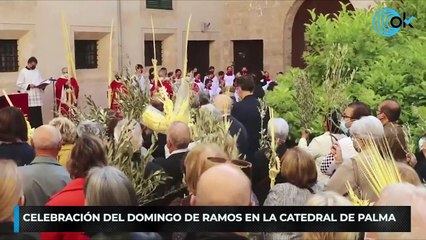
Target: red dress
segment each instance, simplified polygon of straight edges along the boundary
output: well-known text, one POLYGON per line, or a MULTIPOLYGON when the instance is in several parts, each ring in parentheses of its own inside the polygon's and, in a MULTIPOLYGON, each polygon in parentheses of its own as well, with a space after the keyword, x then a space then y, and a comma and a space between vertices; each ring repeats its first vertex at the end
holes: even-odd
MULTIPOLYGON (((63 77, 61 77, 56 80, 55 89, 55 97, 56 101, 57 111, 60 111, 62 115, 67 116, 68 114, 69 107, 66 103, 61 103, 61 98, 63 94, 67 94, 64 91, 64 87, 68 81, 69 80, 63 77)), ((75 78, 71 78, 69 81, 72 88, 76 99, 74 100, 77 100, 79 95, 79 86, 75 78)))
MULTIPOLYGON (((54 195, 50 199, 46 204, 46 206, 85 206, 85 199, 84 190, 85 178, 76 178, 65 186, 61 191, 54 195)), ((41 240, 88 240, 91 239, 82 232, 43 232, 39 234, 41 240)))

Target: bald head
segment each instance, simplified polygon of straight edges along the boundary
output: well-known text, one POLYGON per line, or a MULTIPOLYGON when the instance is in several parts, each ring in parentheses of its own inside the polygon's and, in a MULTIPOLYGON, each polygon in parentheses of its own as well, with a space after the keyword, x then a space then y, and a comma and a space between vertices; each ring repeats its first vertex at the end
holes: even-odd
POLYGON ((219 94, 221 95, 216 96, 214 100, 214 106, 223 114, 230 114, 232 107, 233 102, 231 98, 228 96, 224 94, 219 94))
POLYGON ((168 146, 170 152, 181 149, 186 149, 191 141, 191 136, 189 127, 185 123, 178 121, 171 123, 167 131, 167 148, 168 146))
POLYGON ((47 125, 43 125, 39 127, 34 131, 32 139, 32 143, 36 152, 36 153, 45 152, 47 152, 51 153, 47 155, 55 155, 61 148, 62 143, 61 134, 59 130, 53 126, 47 125))
POLYGON ((378 109, 378 118, 383 122, 381 123, 391 122, 395 122, 399 119, 401 111, 401 108, 399 103, 393 100, 384 100, 380 105, 378 109))
POLYGON ((202 206, 247 206, 251 205, 251 183, 247 176, 238 168, 230 164, 220 164, 209 169, 202 174, 197 185, 197 194, 194 199, 193 205, 202 206))
POLYGON ((411 232, 391 233, 377 233, 378 237, 377 239, 424 239, 426 235, 426 228, 423 226, 426 226, 426 213, 424 210, 426 207, 426 189, 422 186, 415 186, 411 184, 405 183, 399 183, 387 187, 382 191, 379 201, 374 205, 379 206, 411 206, 411 232))

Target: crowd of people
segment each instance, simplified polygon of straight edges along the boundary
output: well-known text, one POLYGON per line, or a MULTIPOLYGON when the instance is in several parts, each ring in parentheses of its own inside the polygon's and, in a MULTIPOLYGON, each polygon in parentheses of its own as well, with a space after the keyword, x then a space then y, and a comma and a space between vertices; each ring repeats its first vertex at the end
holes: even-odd
MULTIPOLYGON (((234 72, 234 68, 232 66, 228 66, 226 70, 217 72, 214 66, 210 66, 207 73, 200 73, 197 68, 192 69, 185 77, 190 79, 192 89, 194 93, 207 94, 211 101, 218 95, 228 92, 233 99, 239 101, 239 95, 236 91, 236 79, 241 76, 253 76, 255 81, 255 88, 253 95, 258 98, 263 98, 266 90, 272 90, 278 84, 275 80, 271 78, 269 72, 265 71, 262 71, 256 74, 248 72, 247 67, 243 67, 239 72, 234 72)), ((142 65, 138 63, 135 67, 136 72, 135 79, 143 91, 148 91, 153 95, 157 92, 160 87, 164 87, 170 98, 174 96, 178 89, 181 81, 184 77, 181 69, 177 69, 169 72, 165 66, 159 69, 157 82, 154 72, 154 68, 150 68, 147 76, 142 65)), ((117 75, 115 80, 110 85, 113 96, 111 108, 118 111, 119 92, 123 90, 124 85, 120 77, 117 75)), ((281 72, 276 75, 283 74, 281 72)))
MULTIPOLYGON (((324 133, 311 139, 309 132, 303 132, 297 146, 289 146, 287 142, 290 126, 284 118, 262 118, 260 111, 259 90, 272 83, 267 72, 262 80, 256 81, 246 68, 234 76, 232 68, 228 67, 226 72, 220 72, 216 78, 214 67, 210 69, 210 73, 203 81, 196 70, 192 72, 194 87, 202 103, 195 107, 202 108, 209 104, 208 110, 219 113, 220 119, 231 120, 229 135, 237 137, 237 147, 241 157, 235 160, 220 146, 214 143, 198 143, 193 141, 188 123, 177 121, 171 123, 165 133, 158 133, 158 140, 154 143, 150 142, 153 131, 140 122, 132 119, 132 142, 135 151, 144 156, 153 143, 156 147, 146 166, 144 175, 147 177, 158 170, 163 170, 170 178, 158 186, 152 195, 161 196, 184 183, 185 188, 155 205, 194 206, 352 206, 349 196, 347 182, 359 198, 367 198, 379 206, 411 206, 411 233, 363 233, 321 232, 312 233, 290 232, 270 233, 264 234, 264 239, 392 239, 424 239, 426 222, 426 189, 424 184, 426 177, 426 134, 420 137, 418 154, 408 153, 407 144, 402 127, 398 122, 402 109, 396 100, 382 101, 373 117, 370 106, 360 102, 353 102, 341 113, 337 110, 330 111, 324 118, 324 133), (386 187, 379 197, 375 195, 360 163, 354 158, 368 147, 363 140, 368 138, 385 139, 388 143, 403 182, 386 187), (263 150, 260 143, 262 126, 277 144, 276 150, 281 167, 274 187, 270 187, 268 148, 263 150), (223 92, 223 87, 233 88, 234 96, 223 92)), ((33 233, 13 235, 13 206, 138 206, 137 195, 129 177, 107 161, 106 139, 117 140, 124 125, 128 125, 129 119, 117 119, 106 129, 99 123, 88 120, 80 122, 78 126, 65 117, 54 118, 49 124, 38 127, 30 138, 23 113, 15 107, 0 109, 0 239, 82 240, 91 239, 248 239, 247 233, 132 233, 112 234, 108 233, 58 232, 33 233)), ((180 81, 182 73, 179 69, 169 74, 166 69, 161 69, 159 73, 163 85, 170 95, 174 94, 173 83, 180 81), (170 81, 169 88, 165 81, 170 81)), ((137 65, 142 88, 152 91, 156 89, 152 71, 147 82, 143 75, 143 66, 137 65)), ((163 103, 154 101, 150 103, 160 111, 164 111, 163 103)))

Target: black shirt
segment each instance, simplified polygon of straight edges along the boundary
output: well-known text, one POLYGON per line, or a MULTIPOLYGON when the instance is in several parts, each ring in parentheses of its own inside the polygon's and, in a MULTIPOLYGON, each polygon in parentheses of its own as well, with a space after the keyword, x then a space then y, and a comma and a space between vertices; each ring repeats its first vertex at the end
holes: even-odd
MULTIPOLYGON (((248 147, 247 151, 248 159, 249 161, 253 154, 258 150, 260 145, 259 142, 261 136, 260 132, 262 125, 262 121, 259 110, 260 106, 260 103, 257 98, 253 95, 247 95, 242 101, 235 103, 230 114, 243 124, 247 131, 248 137, 248 147)), ((268 112, 263 120, 263 125, 266 130, 266 125, 269 120, 269 116, 268 112)))
MULTIPOLYGON (((267 150, 263 149, 256 152, 252 160, 252 173, 253 171, 252 179, 253 191, 256 195, 259 201, 259 205, 263 205, 264 200, 265 201, 268 194, 270 190, 269 167, 269 160, 266 155, 266 151, 267 150)), ((280 160, 288 148, 285 144, 280 144, 277 148, 276 152, 280 160)), ((280 183, 285 182, 281 176, 279 172, 276 178, 276 183, 280 183)))
POLYGON ((417 163, 415 167, 414 168, 419 176, 420 180, 424 183, 426 183, 426 158, 425 154, 422 153, 424 152, 419 152, 416 154, 417 162, 417 163))
MULTIPOLYGON (((155 143, 155 149, 152 154, 152 157, 155 158, 165 158, 165 148, 167 140, 167 136, 166 135, 162 133, 158 133, 157 137, 158 137, 157 141, 155 143)), ((148 149, 151 147, 152 143, 152 134, 144 134, 143 137, 143 148, 144 146, 147 150, 148 149)))
POLYGON ((248 136, 247 131, 243 124, 240 122, 234 117, 229 115, 230 116, 226 116, 231 123, 229 130, 229 134, 234 137, 235 135, 239 134, 237 140, 237 147, 239 151, 240 154, 245 155, 247 154, 248 144, 247 146, 248 140, 248 136))
POLYGON ((35 157, 35 153, 33 148, 27 143, 25 142, 21 142, 23 143, 0 143, 0 159, 9 159, 14 160, 17 164, 18 166, 22 166, 27 165, 31 163, 35 157))

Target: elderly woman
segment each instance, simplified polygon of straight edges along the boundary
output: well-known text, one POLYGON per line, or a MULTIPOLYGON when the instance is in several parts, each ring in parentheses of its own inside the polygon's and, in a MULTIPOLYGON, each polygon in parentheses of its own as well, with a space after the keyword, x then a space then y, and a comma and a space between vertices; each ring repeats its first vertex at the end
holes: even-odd
POLYGON ((84 134, 88 134, 93 135, 101 139, 103 139, 106 134, 106 130, 104 128, 101 124, 94 121, 89 120, 85 120, 81 122, 80 122, 78 126, 77 127, 77 137, 81 137, 84 134))
MULTIPOLYGON (((346 185, 348 181, 350 185, 359 198, 365 199, 365 197, 372 202, 376 201, 377 197, 370 185, 368 180, 363 173, 362 164, 353 158, 345 160, 337 164, 340 165, 328 183, 327 190, 336 192, 344 196, 347 196, 349 192, 346 185)), ((351 127, 350 132, 354 141, 354 146, 357 151, 365 150, 369 147, 365 143, 366 140, 373 140, 379 143, 384 140, 384 129, 380 120, 373 116, 367 116, 353 122, 351 127)))
MULTIPOLYGON (((71 152, 71 158, 67 165, 70 175, 73 180, 58 193, 52 197, 46 205, 47 206, 85 206, 85 198, 83 189, 84 187, 87 175, 92 168, 97 167, 102 167, 107 165, 107 162, 105 148, 102 141, 95 136, 86 134, 78 138, 74 147, 71 152)), ((76 232, 71 233, 61 232, 45 232, 40 235, 42 240, 55 239, 68 239, 85 240, 89 238, 82 233, 76 232)))
POLYGON ((59 163, 63 166, 66 166, 67 163, 70 158, 71 151, 74 145, 76 138, 77 134, 75 125, 72 121, 67 118, 63 117, 53 118, 49 123, 49 125, 56 127, 60 132, 62 136, 62 146, 60 151, 58 154, 58 159, 59 163))
POLYGON ((14 232, 14 227, 13 223, 14 217, 14 206, 17 205, 24 206, 23 186, 21 177, 19 173, 18 168, 15 161, 11 160, 0 159, 0 239, 15 240, 21 239, 30 240, 34 239, 33 237, 23 234, 24 233, 16 234, 14 232))
POLYGON ((9 159, 14 160, 17 164, 19 166, 30 164, 35 157, 35 153, 33 148, 27 143, 28 139, 28 131, 25 119, 22 111, 17 108, 13 107, 8 107, 6 108, 0 109, 0 158, 5 159, 9 159))
MULTIPOLYGON (((114 129, 114 134, 115 143, 118 144, 120 140, 120 138, 126 138, 126 137, 130 138, 130 141, 132 145, 134 155, 133 156, 133 160, 136 161, 140 161, 140 157, 145 157, 148 153, 147 149, 143 147, 143 138, 141 125, 137 122, 138 121, 132 120, 130 121, 126 118, 119 121, 114 129), (127 132, 130 136, 126 136, 122 135, 122 134, 127 132)), ((152 158, 148 160, 152 160, 152 158)))
MULTIPOLYGON (((317 184, 317 169, 314 160, 310 154, 299 148, 295 147, 286 151, 286 152, 282 158, 281 175, 284 179, 285 183, 279 183, 272 188, 265 201, 264 206, 303 206, 307 200, 314 194, 319 192, 323 189, 317 184)), ((267 239, 277 240, 286 239, 302 239, 302 233, 296 232, 281 232, 279 233, 268 233, 267 239)))
MULTIPOLYGON (((375 206, 410 206, 411 218, 411 231, 407 232, 386 232, 373 234, 373 236, 369 239, 385 240, 390 239, 425 239, 426 233, 426 213, 425 209, 426 207, 426 188, 422 186, 414 186, 410 184, 406 183, 398 183, 386 187, 382 192, 379 200, 375 204, 375 206), (374 239, 374 235, 378 235, 375 237, 374 239)), ((370 235, 371 233, 367 234, 370 235)))
MULTIPOLYGON (((263 203, 270 189, 269 166, 269 160, 266 155, 267 149, 263 149, 256 152, 252 160, 251 161, 253 165, 252 180, 253 190, 258 199, 260 204, 264 204, 263 203)), ((286 142, 289 132, 289 126, 286 120, 279 118, 274 118, 269 120, 268 125, 268 134, 271 135, 272 128, 274 130, 277 146, 276 152, 278 157, 281 159, 287 149, 286 142)), ((277 182, 282 182, 281 176, 277 176, 277 182)))
MULTIPOLYGON (((104 167, 98 168, 93 168, 89 173, 84 187, 84 191, 86 200, 86 206, 137 206, 138 202, 135 190, 131 182, 126 175, 115 167, 108 166, 104 167)), ((157 233, 132 233, 128 232, 126 233, 98 233, 91 237, 92 240, 117 239, 122 239, 137 240, 141 239, 148 240, 156 240, 161 238, 157 233)), ((87 233, 89 235, 93 234, 87 233)))

